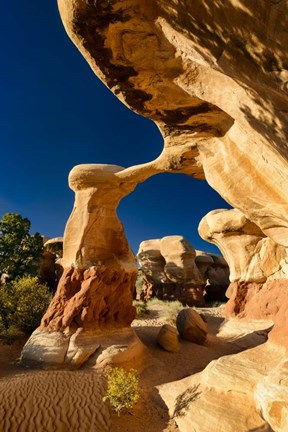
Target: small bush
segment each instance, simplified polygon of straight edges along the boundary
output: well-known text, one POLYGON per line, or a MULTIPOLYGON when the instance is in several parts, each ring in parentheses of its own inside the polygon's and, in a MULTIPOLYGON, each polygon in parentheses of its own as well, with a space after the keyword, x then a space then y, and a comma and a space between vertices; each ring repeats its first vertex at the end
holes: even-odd
POLYGON ((37 277, 26 276, 14 281, 9 285, 2 286, 0 289, 0 314, 2 325, 7 329, 14 326, 26 333, 30 333, 39 326, 41 319, 47 308, 51 299, 51 297, 47 285, 40 284, 37 277))
POLYGON ((136 317, 141 317, 148 313, 147 303, 142 301, 134 301, 133 304, 136 309, 136 317))
POLYGON ((137 370, 131 369, 128 371, 122 368, 112 368, 105 373, 108 379, 108 386, 107 393, 105 397, 103 397, 103 401, 109 400, 112 407, 117 413, 119 416, 123 409, 132 408, 139 398, 139 379, 137 375, 137 370))

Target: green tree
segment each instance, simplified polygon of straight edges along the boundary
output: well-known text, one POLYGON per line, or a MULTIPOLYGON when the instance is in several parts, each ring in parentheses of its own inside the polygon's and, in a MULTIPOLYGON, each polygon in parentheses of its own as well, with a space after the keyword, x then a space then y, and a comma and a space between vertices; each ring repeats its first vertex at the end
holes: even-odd
POLYGON ((6 213, 0 221, 0 276, 4 273, 8 274, 10 280, 13 280, 26 274, 32 276, 37 275, 43 251, 43 241, 42 237, 38 232, 33 235, 29 235, 30 225, 30 221, 26 218, 22 218, 21 214, 10 213, 6 213))
POLYGON ((30 334, 33 330, 39 326, 41 319, 47 308, 51 300, 51 295, 47 286, 40 283, 37 277, 26 276, 13 281, 11 284, 6 284, 0 288, 0 322, 6 330, 14 326, 26 333, 30 334))

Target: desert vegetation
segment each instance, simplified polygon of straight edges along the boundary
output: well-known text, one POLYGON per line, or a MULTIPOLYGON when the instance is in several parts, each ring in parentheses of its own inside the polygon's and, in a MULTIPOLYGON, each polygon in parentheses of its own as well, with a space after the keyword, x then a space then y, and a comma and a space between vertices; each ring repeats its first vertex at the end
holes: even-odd
POLYGON ((12 213, 6 213, 0 221, 0 273, 1 277, 0 292, 0 338, 7 343, 11 343, 19 336, 25 334, 29 334, 38 326, 43 315, 51 299, 51 296, 46 285, 39 282, 37 276, 43 251, 43 238, 38 232, 33 235, 29 233, 31 224, 29 220, 18 214, 12 213))
POLYGON ((106 395, 103 397, 103 401, 108 401, 112 407, 119 416, 123 410, 132 408, 138 400, 140 396, 139 391, 139 379, 137 371, 135 369, 131 369, 127 372, 124 368, 116 367, 106 371, 105 375, 107 376, 107 386, 108 386, 106 395))

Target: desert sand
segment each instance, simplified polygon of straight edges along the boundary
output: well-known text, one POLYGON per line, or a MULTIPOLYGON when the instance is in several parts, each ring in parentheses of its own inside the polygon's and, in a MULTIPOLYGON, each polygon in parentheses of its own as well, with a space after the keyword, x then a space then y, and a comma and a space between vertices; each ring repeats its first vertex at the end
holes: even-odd
POLYGON ((257 338, 247 335, 243 338, 217 337, 217 333, 224 320, 223 315, 223 307, 198 309, 206 318, 209 330, 206 344, 202 346, 189 342, 181 341, 179 353, 170 353, 163 350, 156 343, 157 335, 165 320, 159 316, 161 306, 154 304, 149 307, 149 313, 141 318, 134 320, 132 324, 141 340, 147 348, 142 371, 140 375, 140 399, 134 408, 118 416, 110 408, 108 402, 103 403, 102 398, 105 392, 105 381, 100 372, 93 369, 84 369, 76 371, 52 370, 27 370, 17 363, 25 340, 20 340, 11 345, 1 345, 0 372, 1 403, 0 408, 0 430, 4 432, 53 432, 83 432, 91 431, 135 432, 153 432, 158 431, 173 432, 178 430, 176 423, 169 416, 167 407, 160 397, 156 386, 190 376, 204 369, 210 361, 224 355, 235 353, 266 341, 262 334, 257 338))

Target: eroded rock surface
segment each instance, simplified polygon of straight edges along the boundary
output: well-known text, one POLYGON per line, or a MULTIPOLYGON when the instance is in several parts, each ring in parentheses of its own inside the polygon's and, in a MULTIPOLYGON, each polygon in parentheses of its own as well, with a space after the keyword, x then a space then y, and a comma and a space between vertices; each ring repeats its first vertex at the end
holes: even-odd
MULTIPOLYGON (((204 178, 234 207, 240 210, 269 237, 279 244, 288 246, 288 205, 286 197, 287 185, 287 88, 288 73, 287 56, 287 1, 258 1, 254 3, 243 0, 232 0, 219 4, 211 0, 201 0, 176 2, 172 0, 116 0, 112 2, 58 0, 59 7, 64 25, 70 37, 98 76, 125 104, 135 111, 155 121, 161 130, 165 143, 164 150, 158 159, 146 165, 146 175, 161 171, 184 172, 199 178, 204 178)), ((145 177, 142 166, 130 171, 133 177, 145 177)))
POLYGON ((137 274, 136 261, 130 249, 121 224, 116 214, 116 209, 120 199, 134 189, 135 183, 123 183, 116 175, 123 168, 112 165, 81 165, 73 168, 69 176, 69 185, 75 192, 75 205, 66 227, 64 237, 63 257, 61 261, 64 270, 55 295, 39 327, 29 340, 23 350, 22 359, 24 363, 56 364, 77 367, 87 360, 99 347, 98 339, 103 339, 103 333, 115 330, 129 327, 135 316, 135 309, 132 304, 137 274), (75 343, 75 335, 82 340, 79 344, 75 343), (73 355, 68 354, 72 351, 73 355))
POLYGON ((165 350, 169 352, 175 352, 179 351, 180 347, 179 338, 178 332, 176 328, 168 324, 164 324, 161 328, 157 336, 157 343, 165 350))
POLYGON ((288 264, 287 249, 283 246, 276 243, 270 238, 266 237, 259 227, 250 221, 239 210, 234 209, 230 210, 217 210, 209 213, 200 221, 199 232, 202 238, 216 244, 222 252, 228 263, 231 271, 230 276, 231 283, 227 294, 230 299, 226 306, 226 313, 228 317, 248 318, 274 320, 275 325, 270 335, 270 339, 288 348, 287 338, 288 332, 286 314, 288 303, 287 291, 288 287, 288 264))
POLYGON ((142 299, 147 300, 154 296, 164 300, 178 300, 184 304, 200 306, 204 304, 204 291, 205 281, 199 271, 195 263, 196 252, 190 243, 182 236, 168 236, 161 239, 143 241, 140 245, 137 257, 142 270, 143 280, 143 286, 142 299))
POLYGON ((265 343, 265 322, 263 321, 257 325, 251 321, 242 327, 238 321, 238 327, 231 319, 218 334, 219 339, 230 336, 232 342, 241 344, 245 350, 237 354, 225 356, 213 361, 201 372, 179 381, 166 384, 159 387, 160 394, 169 408, 170 415, 174 417, 181 431, 195 430, 197 432, 207 432, 211 430, 211 426, 218 432, 246 432, 254 430, 268 432, 284 432, 287 424, 287 402, 286 395, 287 387, 286 383, 287 369, 285 360, 286 350, 270 343, 265 343), (259 345, 253 348, 247 349, 247 343, 250 337, 259 345))
MULTIPOLYGON (((115 210, 120 199, 133 190, 136 184, 159 172, 182 172, 207 181, 230 204, 241 213, 233 216, 221 241, 233 247, 233 231, 237 236, 241 231, 239 261, 232 270, 232 282, 238 284, 236 290, 231 289, 231 302, 240 308, 232 311, 238 315, 249 308, 248 296, 253 292, 248 288, 240 289, 243 283, 256 284, 252 299, 263 299, 263 309, 275 323, 268 343, 257 349, 224 359, 208 367, 201 375, 188 381, 192 389, 188 416, 178 419, 181 430, 215 431, 270 430, 270 425, 278 432, 284 432, 287 425, 287 406, 284 401, 286 372, 281 345, 287 346, 287 273, 283 246, 288 248, 287 147, 288 66, 287 61, 288 27, 288 5, 286 1, 262 1, 230 0, 226 2, 176 0, 120 0, 106 1, 58 0, 62 20, 69 35, 100 79, 130 108, 156 122, 164 139, 163 151, 156 160, 124 170, 120 167, 98 168, 87 166, 74 170, 70 181, 76 192, 76 204, 65 231, 63 265, 66 270, 72 267, 83 270, 101 266, 118 271, 111 291, 115 290, 115 324, 119 304, 116 300, 119 284, 128 276, 136 275, 136 269, 115 210), (274 406, 269 395, 260 400, 256 387, 269 382, 270 377, 274 406), (280 378, 284 384, 277 387, 275 396, 275 381, 280 378), (222 373, 212 374, 223 363, 222 373), (243 385, 248 383, 248 390, 243 392, 243 385), (196 386, 202 385, 200 396, 196 386)), ((40 332, 50 335, 49 326, 66 323, 63 304, 69 304, 68 327, 90 324, 90 315, 84 311, 86 303, 62 283, 69 295, 50 306, 40 332)), ((129 288, 131 299, 124 307, 130 312, 133 293, 132 283, 129 288)), ((131 316, 128 312, 122 326, 128 326, 131 316)), ((57 330, 57 334, 71 338, 71 333, 57 330)), ((114 308, 112 299, 108 311, 114 308)), ((228 252, 224 255, 229 262, 228 252)))
POLYGON ((154 296, 166 300, 179 300, 184 305, 195 306, 200 306, 204 305, 204 294, 208 293, 208 300, 222 300, 225 296, 225 292, 229 284, 229 270, 226 261, 221 257, 214 254, 208 254, 204 252, 195 250, 191 244, 182 236, 168 236, 161 239, 148 240, 141 242, 137 256, 142 272, 143 284, 142 299, 147 300, 154 296))

